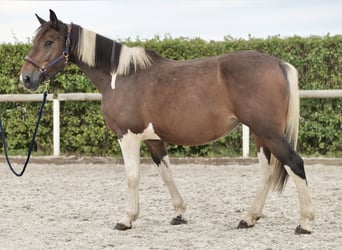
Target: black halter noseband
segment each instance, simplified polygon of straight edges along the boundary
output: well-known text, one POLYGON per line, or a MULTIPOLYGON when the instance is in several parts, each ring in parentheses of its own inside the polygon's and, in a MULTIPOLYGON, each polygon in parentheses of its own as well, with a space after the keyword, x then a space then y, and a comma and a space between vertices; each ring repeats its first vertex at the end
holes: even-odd
POLYGON ((58 63, 63 60, 64 60, 65 65, 68 63, 70 50, 71 42, 71 38, 70 40, 71 34, 72 24, 67 24, 67 36, 64 50, 60 56, 47 63, 46 65, 40 65, 37 61, 32 58, 28 56, 25 57, 24 60, 31 63, 32 64, 37 67, 43 76, 45 81, 46 80, 49 78, 49 77, 47 73, 47 69, 58 63))

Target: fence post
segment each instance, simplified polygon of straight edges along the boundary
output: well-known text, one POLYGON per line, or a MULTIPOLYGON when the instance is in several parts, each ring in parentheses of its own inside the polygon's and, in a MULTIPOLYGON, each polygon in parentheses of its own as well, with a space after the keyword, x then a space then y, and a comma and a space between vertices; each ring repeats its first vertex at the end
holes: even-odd
POLYGON ((250 145, 248 144, 250 144, 249 137, 249 127, 243 124, 242 127, 242 145, 243 157, 248 157, 249 155, 249 149, 250 145))
POLYGON ((60 103, 58 99, 53 99, 53 155, 55 156, 59 156, 60 154, 60 103))

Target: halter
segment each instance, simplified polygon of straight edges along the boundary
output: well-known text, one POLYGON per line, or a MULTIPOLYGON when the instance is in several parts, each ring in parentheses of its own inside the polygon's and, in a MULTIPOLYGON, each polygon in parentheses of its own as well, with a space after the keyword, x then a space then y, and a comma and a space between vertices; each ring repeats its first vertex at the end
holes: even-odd
POLYGON ((65 44, 66 45, 64 49, 64 50, 60 56, 47 63, 46 65, 41 65, 36 61, 32 58, 28 56, 25 57, 24 60, 31 63, 32 64, 37 67, 43 76, 45 81, 46 80, 48 79, 47 69, 58 63, 63 60, 64 60, 64 65, 68 65, 67 64, 69 60, 69 56, 71 43, 71 38, 70 40, 71 34, 72 24, 67 24, 67 36, 65 44))

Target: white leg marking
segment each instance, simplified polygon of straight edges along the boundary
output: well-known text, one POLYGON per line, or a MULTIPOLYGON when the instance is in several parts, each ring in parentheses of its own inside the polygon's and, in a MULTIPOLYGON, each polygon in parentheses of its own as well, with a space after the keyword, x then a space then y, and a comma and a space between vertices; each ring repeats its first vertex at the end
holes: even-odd
POLYGON ((315 214, 314 207, 313 207, 308 187, 306 181, 298 176, 293 172, 289 166, 285 166, 286 169, 288 173, 293 179, 295 183, 297 189, 299 201, 300 209, 301 216, 300 223, 301 228, 310 232, 311 232, 312 229, 310 223, 314 220, 315 214))
POLYGON ((128 130, 128 133, 123 136, 119 141, 119 144, 121 148, 127 177, 128 179, 128 202, 127 215, 122 218, 119 223, 131 228, 131 223, 137 219, 139 214, 139 191, 140 173, 139 169, 140 161, 140 146, 142 141, 148 139, 161 139, 155 133, 151 122, 143 132, 139 134, 135 134, 128 130))
POLYGON ((271 180, 271 176, 270 167, 264 153, 263 149, 261 148, 259 154, 258 152, 258 157, 261 168, 262 174, 262 181, 260 186, 257 192, 255 199, 252 204, 248 212, 245 220, 249 226, 253 226, 256 222, 262 215, 262 211, 264 207, 265 202, 271 186, 272 181, 271 180))
POLYGON ((186 209, 186 206, 180 193, 177 188, 173 178, 172 172, 168 155, 165 155, 162 160, 163 165, 162 163, 159 167, 158 165, 158 170, 161 177, 168 189, 170 193, 172 199, 172 203, 175 209, 175 213, 174 217, 175 219, 178 215, 179 216, 183 217, 183 215, 186 209))
POLYGON ((131 228, 131 223, 137 219, 139 214, 139 190, 140 174, 139 170, 140 158, 140 146, 142 137, 141 134, 135 134, 130 132, 130 131, 119 140, 119 144, 121 148, 125 166, 126 173, 128 180, 128 202, 127 215, 122 218, 119 223, 131 228))

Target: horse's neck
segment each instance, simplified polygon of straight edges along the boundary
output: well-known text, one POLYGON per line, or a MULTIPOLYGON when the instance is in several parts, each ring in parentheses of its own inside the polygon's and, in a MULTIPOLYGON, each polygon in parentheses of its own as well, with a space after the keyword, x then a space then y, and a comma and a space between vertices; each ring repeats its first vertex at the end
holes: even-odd
POLYGON ((103 69, 98 67, 92 67, 81 61, 78 54, 77 53, 77 48, 79 39, 79 35, 81 27, 78 25, 73 24, 71 36, 71 47, 70 54, 69 58, 72 63, 76 64, 87 77, 95 86, 100 92, 102 92, 106 85, 110 84, 111 75, 103 69))
POLYGON ((101 93, 110 85, 111 77, 111 76, 107 71, 107 73, 100 69, 92 67, 90 67, 87 65, 81 62, 73 62, 77 65, 78 65, 82 72, 84 72, 87 77, 101 93))

